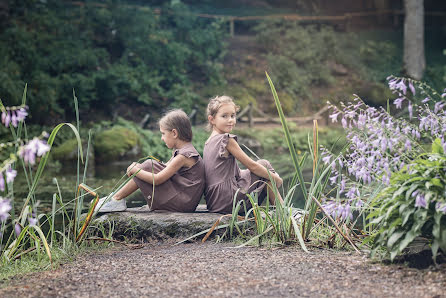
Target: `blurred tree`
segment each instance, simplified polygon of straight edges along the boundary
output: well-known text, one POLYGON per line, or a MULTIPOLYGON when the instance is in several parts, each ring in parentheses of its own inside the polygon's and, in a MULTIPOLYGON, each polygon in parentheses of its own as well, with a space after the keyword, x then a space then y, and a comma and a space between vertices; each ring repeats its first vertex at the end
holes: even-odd
POLYGON ((405 17, 404 28, 404 68, 407 75, 412 78, 419 80, 423 77, 423 73, 425 68, 424 35, 424 0, 404 0, 405 17))

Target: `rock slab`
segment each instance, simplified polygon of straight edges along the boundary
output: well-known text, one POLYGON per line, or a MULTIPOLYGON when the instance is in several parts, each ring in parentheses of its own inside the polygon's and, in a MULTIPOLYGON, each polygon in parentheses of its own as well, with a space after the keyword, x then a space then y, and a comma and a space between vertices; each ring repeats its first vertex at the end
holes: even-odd
MULTIPOLYGON (((95 225, 101 224, 108 232, 111 227, 113 230, 113 236, 115 239, 128 240, 135 240, 147 242, 154 239, 159 240, 170 238, 186 238, 206 230, 210 228, 215 222, 221 218, 222 214, 208 212, 205 205, 199 205, 195 213, 185 213, 161 211, 150 211, 146 206, 138 208, 129 208, 124 212, 106 213, 108 214, 100 215, 91 223, 95 225)), ((228 217, 224 217, 221 222, 222 225, 228 221, 228 217)), ((223 232, 224 228, 215 232, 223 232)))

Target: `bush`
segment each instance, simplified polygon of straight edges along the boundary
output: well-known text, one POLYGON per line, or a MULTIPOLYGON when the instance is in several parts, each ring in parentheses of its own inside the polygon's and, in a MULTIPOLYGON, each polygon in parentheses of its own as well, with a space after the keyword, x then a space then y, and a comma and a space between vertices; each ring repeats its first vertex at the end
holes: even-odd
POLYGON ((309 86, 326 86, 331 84, 334 80, 330 68, 326 66, 327 62, 334 59, 339 49, 335 33, 330 27, 322 26, 317 27, 312 25, 304 26, 298 22, 282 21, 270 21, 259 24, 256 28, 258 42, 266 47, 268 64, 271 69, 272 76, 277 83, 279 90, 295 95, 300 96, 310 97, 310 91, 309 86), (276 41, 280 38, 280 42, 276 41))
POLYGON ((198 81, 204 84, 219 82, 222 78, 220 61, 223 55, 223 38, 226 33, 220 21, 198 18, 188 13, 187 6, 175 1, 162 7, 163 14, 158 15, 149 7, 131 6, 119 1, 107 1, 100 7, 88 1, 80 8, 61 1, 50 0, 46 1, 30 1, 26 7, 15 2, 10 4, 10 19, 8 25, 0 31, 0 91, 3 97, 13 104, 19 104, 20 94, 13 90, 21 90, 27 82, 30 111, 33 116, 31 122, 52 124, 62 119, 73 119, 72 88, 76 90, 82 115, 92 110, 99 110, 109 117, 117 104, 123 102, 129 103, 138 102, 148 106, 157 113, 169 106, 180 106, 189 111, 199 98, 192 86, 198 81))
POLYGON ((438 140, 438 153, 433 153, 422 155, 411 163, 410 170, 406 168, 392 175, 389 186, 381 191, 371 208, 377 209, 369 215, 373 219, 372 223, 379 223, 379 228, 371 238, 374 248, 385 247, 392 260, 399 254, 417 237, 423 237, 431 242, 431 247, 434 259, 439 249, 446 253, 446 200, 445 196, 446 168, 446 158, 438 140))

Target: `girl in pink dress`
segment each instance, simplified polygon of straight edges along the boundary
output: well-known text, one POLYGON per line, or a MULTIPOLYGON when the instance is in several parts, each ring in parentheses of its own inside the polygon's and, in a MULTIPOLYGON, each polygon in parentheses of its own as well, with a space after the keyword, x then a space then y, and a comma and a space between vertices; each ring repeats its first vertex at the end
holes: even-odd
POLYGON ((191 212, 195 211, 203 193, 205 185, 204 168, 203 160, 200 155, 191 143, 192 137, 191 125, 188 116, 181 110, 172 110, 160 119, 159 123, 162 139, 168 148, 173 150, 172 157, 166 164, 149 159, 141 164, 137 163, 132 163, 127 169, 127 175, 130 176, 137 172, 136 176, 111 197, 109 196, 103 198, 98 202, 95 212, 109 212, 122 211, 126 210, 126 204, 124 198, 128 196, 140 188, 151 210, 163 210, 181 212, 191 212), (154 192, 152 186, 155 185, 154 192))
POLYGON ((258 194, 258 201, 260 205, 267 193, 271 204, 274 204, 275 200, 274 194, 270 187, 271 182, 269 180, 270 175, 278 188, 283 182, 280 177, 274 170, 269 162, 265 160, 254 161, 242 150, 237 142, 237 135, 230 134, 236 123, 236 114, 238 107, 229 96, 220 96, 210 100, 207 110, 208 121, 212 132, 205 144, 203 154, 203 160, 205 165, 206 185, 205 196, 207 207, 210 212, 226 213, 232 213, 233 200, 245 200, 249 209, 249 198, 245 195, 253 192, 258 194), (243 164, 247 169, 242 171, 237 164, 237 160, 243 164), (237 198, 234 197, 238 189, 237 198))

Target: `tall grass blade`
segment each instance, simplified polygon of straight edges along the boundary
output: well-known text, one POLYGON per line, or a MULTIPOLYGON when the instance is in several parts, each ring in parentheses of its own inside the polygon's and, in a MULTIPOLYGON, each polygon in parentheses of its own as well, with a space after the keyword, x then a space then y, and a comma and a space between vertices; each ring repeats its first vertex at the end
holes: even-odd
POLYGON ((23 214, 25 207, 29 202, 34 193, 47 162, 55 138, 59 130, 65 125, 69 126, 73 131, 75 135, 78 142, 78 145, 81 149, 81 158, 83 162, 82 153, 82 149, 81 140, 78 132, 76 128, 70 123, 61 123, 54 128, 51 134, 48 139, 47 144, 49 145, 50 149, 41 159, 33 181, 33 183, 24 204, 24 208, 22 209, 20 217, 23 214))
POLYGON ((302 189, 302 191, 305 201, 307 201, 308 197, 304 180, 301 168, 298 159, 296 150, 292 141, 291 136, 281 105, 276 91, 273 82, 266 71, 266 74, 273 96, 282 126, 290 153, 296 172, 297 176, 302 189))

